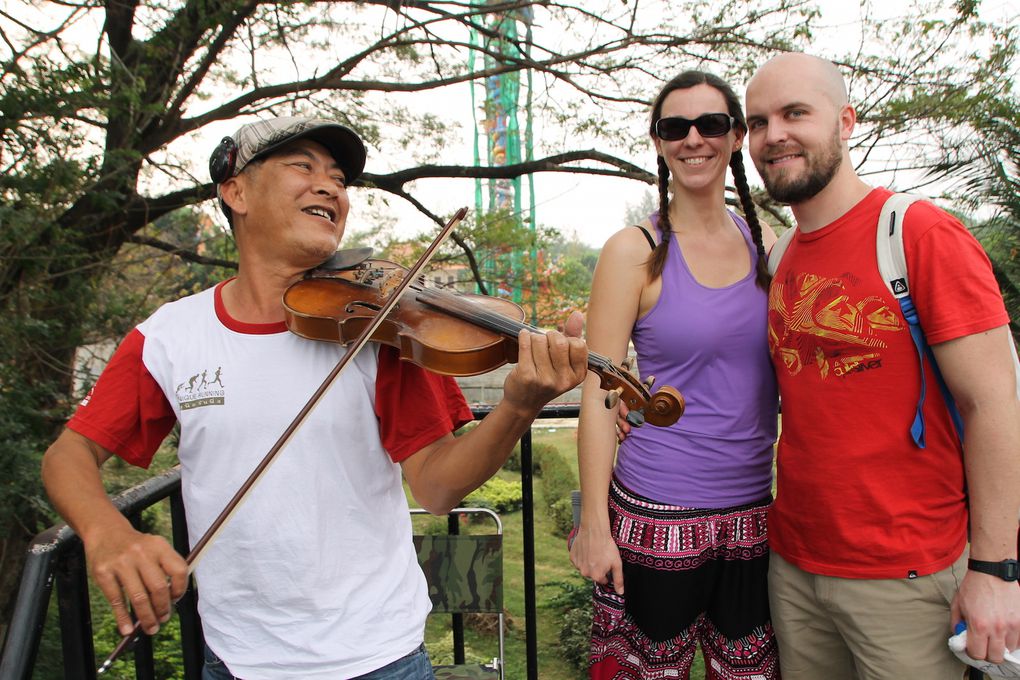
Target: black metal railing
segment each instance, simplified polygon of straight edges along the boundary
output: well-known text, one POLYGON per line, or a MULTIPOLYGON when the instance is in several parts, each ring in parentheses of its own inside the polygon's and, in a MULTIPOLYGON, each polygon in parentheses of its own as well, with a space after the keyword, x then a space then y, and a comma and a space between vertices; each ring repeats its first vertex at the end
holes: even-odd
MULTIPOLYGON (((65 523, 41 532, 30 545, 12 618, 0 658, 0 680, 31 680, 54 587, 57 591, 57 606, 65 680, 93 680, 97 677, 91 612, 84 551, 81 540, 65 523)), ((528 680, 538 680, 534 523, 534 501, 531 430, 521 439, 521 454, 526 663, 528 680)), ((174 548, 182 554, 189 553, 186 518, 181 494, 179 468, 174 468, 116 496, 113 503, 138 527, 143 510, 169 498, 174 548)), ((181 627, 181 650, 186 680, 199 680, 201 676, 203 641, 194 588, 189 587, 188 592, 176 605, 181 627)), ((145 680, 155 678, 151 638, 143 635, 133 648, 136 679, 145 680)), ((576 419, 579 413, 578 404, 553 404, 544 408, 539 417, 543 419, 559 418, 576 419)), ((484 418, 494 407, 478 405, 472 409, 476 419, 484 418)))
MULTIPOLYGON (((31 677, 42 636, 54 584, 57 591, 57 604, 64 675, 67 680, 96 678, 96 662, 84 550, 80 538, 64 523, 40 533, 29 546, 15 606, 0 660, 0 679, 27 680, 31 677)), ((187 525, 181 496, 179 471, 175 467, 116 496, 113 503, 136 526, 140 523, 142 511, 169 497, 174 548, 183 554, 188 552, 187 525)), ((176 605, 180 618, 183 661, 187 679, 200 678, 202 639, 193 588, 189 591, 176 605)), ((143 680, 154 677, 151 639, 144 635, 134 647, 136 677, 143 680)))

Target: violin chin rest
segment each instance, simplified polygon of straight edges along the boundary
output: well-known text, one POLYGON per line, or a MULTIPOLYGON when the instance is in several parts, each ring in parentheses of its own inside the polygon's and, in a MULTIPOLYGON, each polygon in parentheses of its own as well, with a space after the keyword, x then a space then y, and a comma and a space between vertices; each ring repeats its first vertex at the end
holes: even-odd
POLYGON ((374 251, 371 247, 361 247, 363 248, 342 249, 337 251, 328 259, 316 267, 315 270, 336 271, 349 269, 358 265, 371 257, 374 251))

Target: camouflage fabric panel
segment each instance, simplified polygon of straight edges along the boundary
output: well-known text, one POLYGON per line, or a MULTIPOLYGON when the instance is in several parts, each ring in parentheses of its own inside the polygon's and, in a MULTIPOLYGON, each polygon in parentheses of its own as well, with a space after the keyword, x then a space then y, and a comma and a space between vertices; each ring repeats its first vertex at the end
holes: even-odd
POLYGON ((502 535, 415 535, 414 541, 420 563, 427 580, 434 612, 446 612, 501 613, 503 608, 502 581, 502 535))
POLYGON ((499 674, 498 670, 491 667, 477 664, 468 664, 470 665, 452 666, 437 666, 433 667, 436 680, 475 680, 493 678, 498 678, 499 674))

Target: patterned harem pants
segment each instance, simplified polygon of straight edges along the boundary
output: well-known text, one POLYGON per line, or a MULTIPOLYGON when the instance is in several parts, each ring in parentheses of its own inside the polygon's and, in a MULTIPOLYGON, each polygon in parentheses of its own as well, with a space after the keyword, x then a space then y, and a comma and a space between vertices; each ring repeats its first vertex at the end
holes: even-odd
POLYGON ((737 508, 704 510, 661 504, 628 491, 614 477, 609 494, 610 524, 623 561, 625 596, 617 596, 611 585, 595 584, 590 673, 592 680, 626 680, 688 679, 698 642, 702 646, 707 680, 780 680, 778 651, 769 616, 767 590, 768 558, 766 516, 771 498, 737 508))

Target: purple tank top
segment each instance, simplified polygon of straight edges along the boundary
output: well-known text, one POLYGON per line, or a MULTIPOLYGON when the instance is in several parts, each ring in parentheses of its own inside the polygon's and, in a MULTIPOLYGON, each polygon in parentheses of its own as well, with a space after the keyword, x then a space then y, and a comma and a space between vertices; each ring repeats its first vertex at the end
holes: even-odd
MULTIPOLYGON (((660 297, 651 310, 636 322, 632 334, 641 376, 655 375, 657 385, 672 385, 684 395, 687 410, 677 423, 665 429, 649 425, 634 429, 619 447, 615 474, 627 489, 659 502, 696 508, 723 508, 757 501, 771 494, 773 450, 777 432, 778 403, 775 376, 769 359, 767 336, 767 293, 756 285, 754 267, 742 280, 722 288, 708 288, 697 282, 687 266, 676 240, 669 242, 660 297)), ((746 224, 738 215, 730 213, 745 238, 753 263, 756 252, 746 224)), ((652 224, 658 228, 658 214, 652 215, 652 224)))

